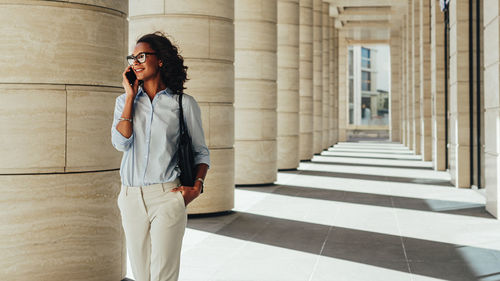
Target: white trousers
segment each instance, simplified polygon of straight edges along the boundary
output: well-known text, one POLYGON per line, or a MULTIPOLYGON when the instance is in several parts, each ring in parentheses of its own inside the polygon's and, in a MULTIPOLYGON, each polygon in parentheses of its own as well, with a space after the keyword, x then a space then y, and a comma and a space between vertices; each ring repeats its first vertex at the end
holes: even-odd
POLYGON ((122 225, 125 233, 127 249, 133 273, 136 281, 177 281, 179 274, 181 247, 187 221, 187 214, 185 204, 181 192, 172 192, 171 189, 179 185, 179 179, 173 182, 139 187, 128 187, 122 185, 118 200, 118 204, 122 218, 122 225))

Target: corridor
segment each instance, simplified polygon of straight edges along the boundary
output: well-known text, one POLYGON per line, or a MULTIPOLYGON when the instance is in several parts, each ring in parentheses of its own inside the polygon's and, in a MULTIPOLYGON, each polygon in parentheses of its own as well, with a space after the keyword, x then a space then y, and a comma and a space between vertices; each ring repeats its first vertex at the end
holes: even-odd
POLYGON ((484 197, 480 191, 451 187, 449 173, 432 171, 431 162, 424 162, 401 144, 368 143, 340 143, 316 156, 309 162, 301 162, 299 170, 278 172, 278 181, 272 186, 237 187, 235 193, 235 207, 232 212, 218 216, 201 215, 190 217, 184 241, 180 280, 185 281, 315 281, 466 280, 500 280, 500 222, 485 212, 484 197))

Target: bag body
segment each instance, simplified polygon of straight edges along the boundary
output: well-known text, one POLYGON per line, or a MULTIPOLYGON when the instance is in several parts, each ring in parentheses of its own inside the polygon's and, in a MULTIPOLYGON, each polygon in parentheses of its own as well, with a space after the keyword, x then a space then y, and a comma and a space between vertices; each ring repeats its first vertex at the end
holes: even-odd
POLYGON ((190 136, 185 125, 183 111, 182 103, 182 99, 183 93, 179 93, 179 101, 180 111, 179 115, 180 127, 180 132, 178 152, 178 166, 180 170, 180 181, 183 186, 194 186, 194 179, 196 175, 194 160, 194 152, 192 146, 192 141, 190 136))

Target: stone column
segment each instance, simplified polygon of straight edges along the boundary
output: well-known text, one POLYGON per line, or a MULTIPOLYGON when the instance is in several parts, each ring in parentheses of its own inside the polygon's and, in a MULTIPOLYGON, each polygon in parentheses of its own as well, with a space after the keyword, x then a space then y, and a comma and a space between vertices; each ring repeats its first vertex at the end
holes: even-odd
POLYGON ((277 54, 277 0, 264 1, 244 0, 235 0, 235 9, 235 122, 236 126, 235 135, 235 178, 236 184, 263 184, 272 183, 276 180, 277 172, 277 116, 276 112, 277 94, 277 54))
POLYGON ((348 53, 346 37, 346 31, 342 30, 338 30, 338 57, 338 113, 338 141, 343 142, 347 141, 347 128, 348 120, 347 116, 348 112, 348 91, 347 87, 348 59, 348 53))
POLYGON ((278 0, 278 51, 277 55, 278 71, 277 84, 278 88, 277 101, 277 107, 278 133, 277 140, 278 162, 278 169, 294 169, 298 167, 299 163, 299 156, 298 152, 299 148, 299 35, 300 15, 299 0, 278 0))
POLYGON ((430 50, 430 1, 426 0, 420 0, 420 59, 420 105, 421 127, 421 146, 422 160, 427 161, 432 161, 432 116, 431 93, 431 74, 430 59, 431 55, 430 50))
POLYGON ((431 92, 433 113, 432 118, 432 150, 433 154, 432 156, 434 169, 440 171, 445 171, 447 167, 445 166, 446 160, 445 122, 445 101, 444 94, 445 86, 444 39, 444 13, 442 13, 438 2, 434 1, 431 1, 431 80, 431 92))
POLYGON ((330 44, 329 31, 330 25, 329 18, 329 4, 324 2, 323 1, 322 12, 322 88, 322 139, 322 150, 327 148, 331 145, 329 141, 330 137, 330 133, 329 114, 331 108, 330 103, 330 97, 329 90, 330 84, 329 65, 330 61, 329 54, 330 44))
POLYGON ((194 96, 201 108, 202 118, 206 141, 210 151, 211 165, 207 178, 203 195, 188 206, 189 213, 207 213, 218 212, 232 209, 234 205, 234 152, 233 148, 234 140, 234 110, 233 106, 234 98, 234 31, 233 20, 234 10, 233 1, 229 0, 189 1, 167 1, 168 5, 162 0, 149 1, 147 5, 137 0, 131 0, 130 9, 129 50, 133 49, 136 41, 141 35, 159 30, 167 33, 179 47, 188 68, 188 75, 190 79, 186 84, 186 93, 194 96))
POLYGON ((401 143, 407 146, 408 139, 407 136, 407 108, 406 104, 407 100, 407 67, 407 34, 407 15, 403 15, 402 23, 401 42, 402 49, 401 60, 401 68, 402 78, 401 85, 402 83, 401 100, 401 143))
POLYGON ((451 1, 449 14, 450 18, 450 89, 450 121, 449 119, 450 129, 449 164, 452 181, 456 187, 470 187, 470 161, 469 116, 469 98, 469 71, 468 67, 469 49, 469 39, 468 32, 469 28, 468 13, 469 7, 467 1, 451 1))
POLYGON ((413 110, 413 78, 414 74, 413 69, 413 15, 413 0, 408 0, 408 5, 407 30, 407 48, 406 61, 407 71, 406 69, 407 77, 407 99, 406 103, 407 111, 406 109, 407 131, 407 146, 412 150, 414 150, 414 145, 413 110))
POLYGON ((390 57, 391 65, 391 81, 390 104, 390 133, 391 141, 395 142, 399 142, 401 133, 400 131, 401 125, 400 111, 401 89, 401 82, 402 78, 401 67, 401 29, 400 24, 391 28, 390 48, 391 58, 390 57))
POLYGON ((499 217, 500 203, 500 110, 500 63, 499 59, 500 55, 500 50, 498 42, 498 38, 500 29, 500 6, 497 0, 484 0, 483 11, 484 37, 484 64, 485 68, 484 75, 484 97, 485 113, 484 126, 488 131, 485 135, 485 172, 486 204, 486 209, 497 218, 499 217))
POLYGON ((300 78, 299 93, 300 97, 299 116, 299 127, 300 131, 299 142, 299 156, 300 160, 310 160, 313 156, 313 73, 313 12, 312 8, 313 4, 313 0, 299 0, 300 6, 300 32, 299 36, 300 40, 300 48, 299 46, 300 56, 299 72, 300 78))
POLYGON ((322 122, 323 118, 322 109, 322 94, 323 96, 322 71, 323 67, 322 60, 322 46, 323 42, 322 37, 322 0, 313 0, 313 72, 313 120, 314 124, 313 139, 313 153, 320 153, 322 150, 322 139, 323 131, 322 122))
POLYGON ((116 202, 120 187, 119 171, 121 156, 111 145, 110 132, 116 96, 122 93, 121 74, 126 67, 127 17, 128 1, 98 1, 91 5, 86 1, 2 1, 0 17, 0 36, 5 39, 0 44, 2 71, 0 78, 0 189, 2 193, 0 201, 2 230, 0 234, 0 279, 21 281, 36 280, 101 280, 121 280, 126 274, 125 250, 119 211, 116 202))
POLYGON ((415 152, 415 154, 421 154, 421 139, 422 135, 421 130, 420 98, 420 59, 420 12, 420 2, 424 0, 413 0, 412 7, 413 7, 412 16, 412 31, 413 41, 412 50, 412 78, 413 82, 412 95, 412 99, 413 125, 412 123, 414 134, 413 145, 413 149, 415 152))
POLYGON ((330 95, 330 108, 331 106, 329 121, 330 119, 330 128, 331 132, 330 137, 330 145, 335 145, 338 141, 338 115, 337 111, 338 91, 338 73, 337 75, 338 67, 338 52, 337 54, 338 49, 337 45, 338 37, 338 33, 334 26, 334 18, 329 17, 329 24, 330 42, 329 55, 330 61, 329 65, 330 81, 330 85, 329 89, 330 95))

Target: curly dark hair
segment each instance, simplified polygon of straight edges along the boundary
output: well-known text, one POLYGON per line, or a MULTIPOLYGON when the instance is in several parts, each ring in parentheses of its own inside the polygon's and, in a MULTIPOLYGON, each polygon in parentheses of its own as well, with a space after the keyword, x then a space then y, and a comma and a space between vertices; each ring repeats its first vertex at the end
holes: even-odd
POLYGON ((160 68, 160 72, 162 80, 167 87, 177 94, 181 93, 185 89, 184 84, 188 80, 187 75, 187 71, 188 67, 184 65, 184 58, 179 54, 178 47, 171 42, 164 33, 157 31, 156 32, 144 35, 139 39, 138 39, 136 43, 147 43, 155 51, 156 55, 163 63, 160 68))

